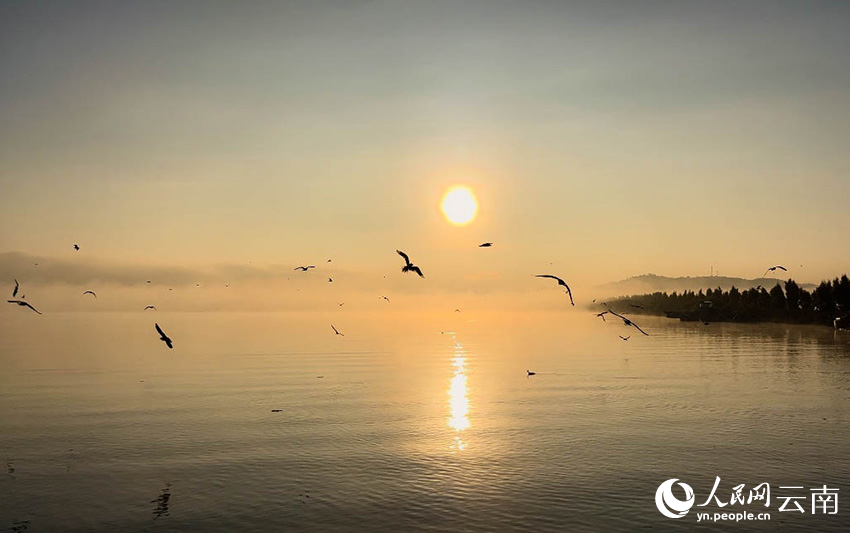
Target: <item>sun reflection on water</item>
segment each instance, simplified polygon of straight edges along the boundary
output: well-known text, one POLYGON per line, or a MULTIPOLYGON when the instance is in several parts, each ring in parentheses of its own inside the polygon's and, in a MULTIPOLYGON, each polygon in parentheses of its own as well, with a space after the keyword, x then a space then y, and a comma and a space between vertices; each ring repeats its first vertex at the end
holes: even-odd
POLYGON ((468 415, 469 409, 466 368, 466 354, 461 344, 455 340, 454 355, 452 359, 453 373, 448 390, 450 414, 448 421, 448 426, 456 431, 453 444, 449 447, 463 451, 467 446, 462 437, 462 432, 470 427, 468 415))

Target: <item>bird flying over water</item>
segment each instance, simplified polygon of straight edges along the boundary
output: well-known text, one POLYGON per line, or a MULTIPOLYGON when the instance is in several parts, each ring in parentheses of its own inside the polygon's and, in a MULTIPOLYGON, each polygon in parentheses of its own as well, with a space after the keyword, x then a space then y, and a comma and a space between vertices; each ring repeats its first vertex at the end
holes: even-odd
POLYGON ((155 326, 156 330, 160 335, 160 340, 161 340, 166 343, 169 349, 173 349, 173 344, 171 339, 165 334, 158 324, 159 323, 155 323, 155 326))
POLYGON ((390 299, 389 298, 385 296, 381 296, 381 298, 382 298, 388 302, 390 302, 390 299))
POLYGON ((21 306, 27 307, 36 312, 36 313, 41 315, 42 313, 40 312, 27 302, 26 302, 19 300, 7 300, 8 303, 13 303, 18 305, 21 306))
POLYGON ((152 305, 148 305, 142 310, 146 310, 151 309, 156 310, 156 307, 152 305))
POLYGON ((619 336, 623 341, 627 341, 629 340, 631 336, 630 335, 625 337, 621 335, 619 336))
POLYGON ((73 244, 73 248, 75 251, 79 251, 80 250, 80 246, 77 244, 73 244))
POLYGON ((305 266, 300 266, 295 268, 294 270, 300 270, 306 272, 308 269, 313 268, 317 268, 313 265, 309 265, 305 266))
POLYGON ((610 312, 611 311, 606 311, 596 314, 597 317, 602 318, 603 322, 607 321, 606 320, 604 315, 610 312))
POLYGON ((771 267, 766 270, 763 276, 765 275, 769 272, 774 272, 778 269, 787 272, 787 268, 784 267, 780 265, 776 265, 776 266, 771 267))
POLYGON ((334 331, 336 335, 344 336, 344 334, 340 333, 332 324, 331 326, 332 330, 334 331))
POLYGON ((491 242, 487 242, 480 244, 479 247, 490 247, 494 244, 491 242))
POLYGON ((650 335, 643 330, 636 324, 629 319, 609 309, 608 312, 617 317, 623 320, 623 321, 626 326, 630 326, 634 327, 644 335, 648 336, 650 335))
POLYGON ((15 286, 13 290, 12 296, 13 298, 17 295, 19 288, 19 284, 16 278, 15 281, 15 286))
POLYGON ((401 251, 397 249, 397 253, 404 259, 406 264, 402 268, 402 272, 412 271, 416 273, 421 277, 424 278, 424 276, 420 268, 410 262, 408 255, 401 251))
POLYGON ((87 294, 91 294, 92 295, 97 299, 97 297, 94 291, 88 290, 84 292, 83 291, 83 295, 87 294))
POLYGON ((558 284, 565 287, 566 291, 569 296, 571 305, 575 306, 571 292, 571 290, 565 281, 560 278, 556 276, 550 275, 536 275, 535 277, 545 278, 549 278, 557 280, 558 284))

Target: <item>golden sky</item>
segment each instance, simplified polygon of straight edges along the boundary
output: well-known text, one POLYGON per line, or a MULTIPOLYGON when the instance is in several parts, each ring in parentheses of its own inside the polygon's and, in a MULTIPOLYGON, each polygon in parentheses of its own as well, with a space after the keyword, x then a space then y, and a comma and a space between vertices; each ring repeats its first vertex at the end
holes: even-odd
POLYGON ((36 256, 46 263, 97 269, 128 278, 151 271, 220 280, 238 275, 264 282, 292 275, 294 265, 332 263, 338 274, 379 292, 386 274, 402 288, 421 280, 400 277, 399 247, 425 270, 428 290, 441 293, 538 290, 532 274, 554 273, 585 287, 648 272, 675 276, 708 274, 711 267, 725 275, 755 278, 773 264, 786 264, 794 278, 812 283, 847 271, 850 264, 850 55, 850 5, 839 2, 704 2, 430 2, 142 2, 6 2, 0 5, 0 234, 0 272, 36 256), (449 224, 438 207, 444 192, 455 183, 469 186, 478 199, 477 218, 463 228, 449 224), (476 248, 484 240, 496 243, 490 250, 476 248))

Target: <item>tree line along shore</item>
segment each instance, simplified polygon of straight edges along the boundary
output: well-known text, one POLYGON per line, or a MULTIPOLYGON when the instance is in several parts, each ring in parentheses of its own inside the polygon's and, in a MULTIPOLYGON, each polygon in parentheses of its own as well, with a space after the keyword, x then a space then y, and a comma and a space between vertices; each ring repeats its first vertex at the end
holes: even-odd
POLYGON ((742 291, 733 286, 727 292, 720 288, 695 291, 689 290, 678 292, 656 292, 648 294, 619 297, 608 301, 607 305, 615 311, 661 315, 686 321, 721 322, 771 322, 813 324, 821 324, 844 329, 850 328, 850 278, 845 274, 832 280, 824 280, 811 292, 802 288, 792 279, 783 282, 778 280, 774 286, 769 288, 761 286, 742 291))

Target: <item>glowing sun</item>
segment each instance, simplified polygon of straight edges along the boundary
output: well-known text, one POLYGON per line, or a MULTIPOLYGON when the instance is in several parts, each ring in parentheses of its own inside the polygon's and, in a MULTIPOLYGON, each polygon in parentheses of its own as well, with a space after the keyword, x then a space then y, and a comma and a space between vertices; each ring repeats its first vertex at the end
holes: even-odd
POLYGON ((475 196, 469 188, 464 186, 455 186, 448 189, 443 198, 441 204, 441 208, 445 216, 450 223, 457 225, 465 225, 471 222, 475 217, 477 212, 478 206, 475 196))

